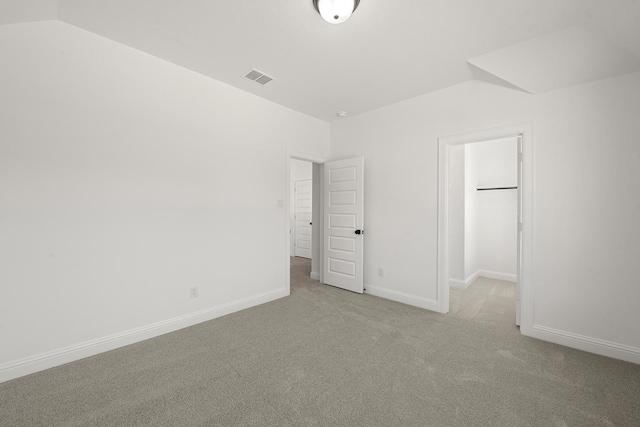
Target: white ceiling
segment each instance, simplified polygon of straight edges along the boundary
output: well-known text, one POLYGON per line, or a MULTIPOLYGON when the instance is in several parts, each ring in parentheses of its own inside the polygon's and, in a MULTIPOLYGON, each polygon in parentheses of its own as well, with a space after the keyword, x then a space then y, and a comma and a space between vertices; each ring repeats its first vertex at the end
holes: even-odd
POLYGON ((0 25, 18 23, 48 20, 53 20, 57 18, 57 0, 30 0, 26 1, 12 0, 0 0, 0 25))
MULTIPOLYGON (((362 0, 358 9, 346 23, 338 25, 325 24, 313 7, 312 0, 58 0, 55 18, 149 53, 293 109, 326 121, 338 120, 336 112, 344 109, 351 116, 485 75, 496 75, 490 81, 521 87, 514 80, 540 91, 633 71, 640 65, 640 0, 362 0), (588 50, 571 63, 560 75, 536 80, 546 68, 538 66, 534 72, 526 67, 505 67, 504 63, 525 55, 530 64, 554 62, 558 55, 568 55, 564 49, 554 49, 554 42, 528 44, 523 42, 561 36, 565 31, 581 33, 577 45, 587 40, 599 40, 592 53, 588 50), (610 57, 605 54, 608 47, 614 48, 616 64, 594 73, 581 73, 580 80, 571 78, 576 67, 591 67, 593 63, 610 57), (252 67, 274 77, 274 81, 263 87, 245 80, 241 77, 252 67), (474 59, 481 69, 470 66, 467 61, 474 59), (489 54, 501 51, 493 63, 489 54)), ((25 22, 31 13, 32 20, 53 19, 50 6, 55 0, 0 0, 0 23, 25 22)))
POLYGON ((640 70, 640 57, 627 52, 592 32, 578 26, 568 28, 505 47, 469 60, 468 63, 505 81, 528 93, 537 94, 577 84, 584 83, 640 70))

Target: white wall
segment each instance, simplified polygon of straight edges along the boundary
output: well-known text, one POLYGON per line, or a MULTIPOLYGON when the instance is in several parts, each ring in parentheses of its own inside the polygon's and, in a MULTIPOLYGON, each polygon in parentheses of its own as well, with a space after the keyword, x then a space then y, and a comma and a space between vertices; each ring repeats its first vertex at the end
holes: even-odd
POLYGON ((517 190, 501 190, 477 191, 478 188, 503 187, 517 187, 517 138, 508 138, 494 141, 465 144, 465 237, 465 284, 469 285, 479 276, 515 281, 517 270, 517 190))
POLYGON ((451 287, 461 288, 465 288, 465 216, 465 145, 451 147, 449 159, 449 254, 449 283, 451 287))
MULTIPOLYGON (((465 179, 464 202, 465 206, 464 217, 464 245, 465 249, 464 254, 464 277, 465 287, 469 286, 475 278, 480 268, 480 253, 481 249, 480 236, 480 232, 481 222, 479 216, 479 212, 478 199, 475 197, 476 185, 479 173, 478 169, 480 165, 476 158, 467 159, 468 150, 467 146, 463 146, 465 153, 465 179)), ((473 150, 470 154, 476 154, 473 150)))
POLYGON ((0 381, 285 295, 286 212, 276 201, 285 199, 287 149, 327 157, 329 125, 109 40, 59 22, 0 26, 0 264, 0 381), (190 286, 199 286, 199 298, 189 299, 190 286))
POLYGON ((638 279, 640 272, 640 192, 636 188, 640 178, 640 147, 637 136, 640 132, 640 72, 537 95, 532 95, 478 81, 469 82, 334 123, 331 128, 331 157, 336 158, 364 155, 366 164, 365 211, 367 235, 365 241, 365 282, 380 294, 427 307, 437 307, 437 263, 438 137, 524 122, 533 122, 534 205, 533 210, 533 336, 640 362, 640 334, 636 331, 640 320, 638 279), (377 277, 377 266, 385 266, 385 278, 377 277))
POLYGON ((322 270, 323 247, 321 245, 322 238, 321 231, 322 218, 321 205, 322 189, 321 189, 323 165, 312 162, 313 195, 312 196, 312 268, 310 277, 315 280, 320 280, 320 273, 322 270))
POLYGON ((313 163, 295 159, 290 159, 290 202, 290 255, 295 256, 294 238, 295 222, 294 213, 295 207, 295 196, 294 192, 295 188, 295 181, 301 180, 312 179, 312 171, 313 163))
POLYGON ((292 181, 304 179, 312 179, 312 164, 311 162, 294 159, 291 159, 290 169, 290 173, 292 181))

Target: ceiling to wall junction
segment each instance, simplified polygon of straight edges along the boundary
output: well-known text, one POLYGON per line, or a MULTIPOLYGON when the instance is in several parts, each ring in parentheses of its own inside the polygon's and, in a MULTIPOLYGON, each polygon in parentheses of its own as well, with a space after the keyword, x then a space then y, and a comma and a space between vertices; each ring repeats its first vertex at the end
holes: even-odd
POLYGON ((640 2, 636 0, 407 0, 401 2, 362 0, 358 9, 346 23, 331 26, 321 19, 310 0, 243 0, 225 1, 189 0, 57 0, 34 0, 30 2, 15 0, 0 0, 0 24, 55 18, 164 59, 277 103, 325 121, 339 120, 335 113, 344 110, 351 116, 477 78, 534 93, 633 71, 640 69, 640 2), (253 67, 274 77, 273 81, 262 87, 241 77, 253 67), (606 50, 615 50, 613 66, 601 67, 594 73, 583 73, 575 80, 575 70, 612 60, 606 50), (579 52, 570 50, 585 43, 590 47, 579 52), (565 48, 557 46, 558 37, 567 41, 565 48), (556 74, 546 75, 551 65, 556 74), (525 64, 538 64, 535 70, 525 64), (520 60, 520 66, 509 66, 520 60))

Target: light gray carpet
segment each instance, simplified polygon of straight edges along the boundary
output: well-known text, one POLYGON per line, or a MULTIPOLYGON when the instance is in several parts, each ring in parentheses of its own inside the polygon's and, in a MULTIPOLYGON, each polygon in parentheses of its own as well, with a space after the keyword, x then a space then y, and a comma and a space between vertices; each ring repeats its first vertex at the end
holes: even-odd
POLYGON ((294 257, 292 261, 292 296, 163 336, 9 382, 0 384, 0 426, 144 425, 309 426, 640 426, 640 366, 582 352, 521 336, 513 323, 513 284, 481 279, 464 292, 452 290, 450 315, 442 315, 371 296, 354 294, 308 280, 310 261, 294 257))

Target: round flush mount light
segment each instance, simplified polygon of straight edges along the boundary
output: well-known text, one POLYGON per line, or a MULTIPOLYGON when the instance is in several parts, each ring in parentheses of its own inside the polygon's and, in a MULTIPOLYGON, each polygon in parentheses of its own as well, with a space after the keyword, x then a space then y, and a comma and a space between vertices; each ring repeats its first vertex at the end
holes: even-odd
POLYGON ((338 111, 336 115, 341 118, 343 118, 347 116, 347 112, 345 111, 338 111))
POLYGON ((326 22, 333 24, 338 24, 347 20, 357 8, 361 0, 313 0, 314 7, 326 22))

